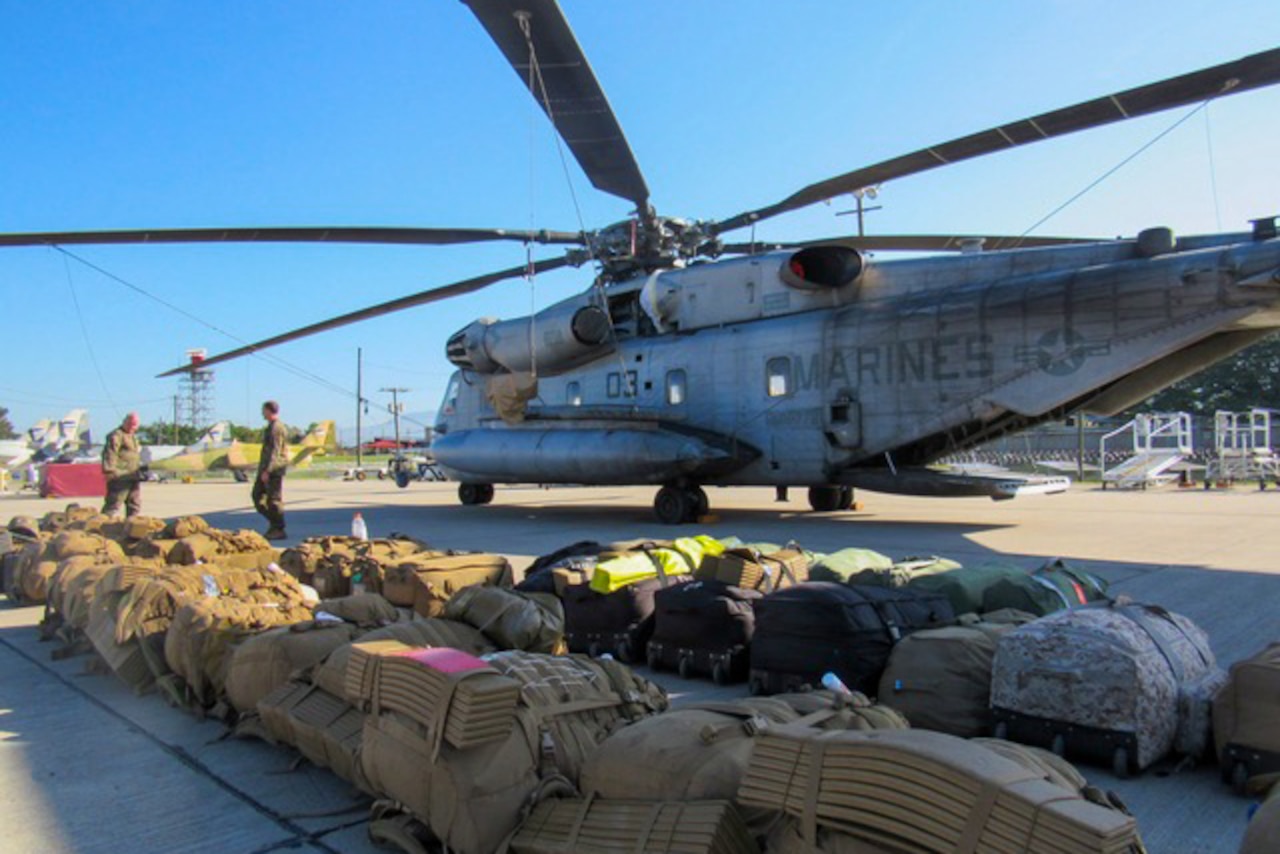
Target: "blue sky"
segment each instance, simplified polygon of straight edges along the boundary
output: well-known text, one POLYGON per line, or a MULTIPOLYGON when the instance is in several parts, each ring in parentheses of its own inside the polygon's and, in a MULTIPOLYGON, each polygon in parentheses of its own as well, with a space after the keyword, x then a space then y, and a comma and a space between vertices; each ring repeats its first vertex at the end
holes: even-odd
MULTIPOLYGON (((457 0, 333 2, 0 2, 0 231, 239 225, 406 225, 576 229, 578 221, 547 123, 470 12, 457 0)), ((620 117, 661 213, 716 219, 771 202, 814 180, 1004 122, 1280 45, 1280 12, 1259 2, 1097 2, 871 3, 757 0, 628 3, 562 0, 563 7, 620 117)), ((176 381, 154 379, 193 346, 216 352, 236 344, 209 325, 250 341, 348 310, 523 261, 524 249, 513 244, 470 247, 216 246, 72 247, 77 255, 209 323, 202 326, 49 249, 0 249, 0 281, 9 319, 0 342, 0 399, 19 427, 78 405, 89 406, 99 435, 131 407, 148 420, 168 416, 176 381)), ((1184 233, 1241 229, 1249 217, 1280 213, 1280 87, 1216 102, 1037 232, 1113 236, 1160 224, 1184 233)), ((587 272, 568 270, 494 289, 283 346, 276 355, 328 382, 312 381, 258 358, 218 368, 218 415, 254 423, 261 398, 278 397, 290 422, 354 421, 355 350, 365 348, 367 397, 383 386, 409 387, 409 410, 434 410, 451 370, 443 354, 445 338, 477 316, 517 316, 587 285, 587 272)), ((1020 233, 1181 116, 1176 111, 887 184, 868 226, 875 232, 1020 233)), ((837 234, 852 227, 840 200, 770 221, 757 234, 766 240, 837 234)), ((625 218, 626 203, 594 192, 574 165, 569 172, 589 228, 625 218)))

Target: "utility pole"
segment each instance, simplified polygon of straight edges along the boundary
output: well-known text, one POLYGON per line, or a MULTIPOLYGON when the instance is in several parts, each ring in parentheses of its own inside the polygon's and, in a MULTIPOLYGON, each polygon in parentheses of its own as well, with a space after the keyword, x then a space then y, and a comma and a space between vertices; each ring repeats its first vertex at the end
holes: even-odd
POLYGON ((1085 448, 1084 425, 1084 414, 1083 410, 1077 410, 1075 417, 1077 429, 1077 481, 1083 481, 1084 477, 1084 460, 1085 448))
POLYGON ((882 206, 865 206, 864 198, 874 199, 878 198, 879 186, 861 188, 852 192, 856 202, 856 209, 837 212, 837 216, 856 214, 858 226, 858 237, 865 236, 865 228, 864 217, 866 213, 882 209, 882 206))
POLYGON ((362 464, 362 409, 363 405, 362 386, 362 348, 357 348, 357 394, 356 417, 356 454, 357 470, 362 464))
POLYGON ((179 403, 180 399, 179 395, 173 395, 173 420, 172 424, 173 440, 174 445, 179 445, 179 403))
POLYGON ((403 406, 398 400, 398 394, 407 393, 411 389, 403 388, 393 387, 380 389, 381 392, 391 394, 393 398, 392 404, 389 408, 393 415, 394 423, 396 450, 397 456, 402 456, 402 451, 400 444, 400 428, 399 421, 403 406))

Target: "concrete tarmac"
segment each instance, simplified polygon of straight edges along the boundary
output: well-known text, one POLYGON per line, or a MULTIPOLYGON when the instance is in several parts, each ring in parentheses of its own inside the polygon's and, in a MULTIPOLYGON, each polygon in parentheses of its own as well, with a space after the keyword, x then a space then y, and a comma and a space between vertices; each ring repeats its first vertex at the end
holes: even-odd
MULTIPOLYGON (((375 851, 366 838, 364 800, 326 771, 295 762, 291 751, 258 742, 223 738, 223 727, 168 707, 157 696, 136 697, 112 677, 85 674, 84 658, 53 662, 34 632, 41 608, 0 608, 0 852, 174 852, 375 851)), ((1240 489, 1226 492, 1164 489, 1134 494, 1079 487, 1062 496, 1029 497, 998 503, 983 499, 916 499, 861 492, 862 512, 808 513, 803 490, 793 490, 790 502, 776 503, 772 489, 710 489, 715 522, 680 530, 777 542, 793 540, 819 552, 857 545, 897 556, 939 554, 970 564, 1003 559, 1031 568, 1050 556, 1066 558, 1111 580, 1113 592, 1182 612, 1207 630, 1223 667, 1280 638, 1279 493, 1240 489)), ((652 488, 499 488, 494 505, 462 508, 450 484, 347 483, 296 478, 285 483, 290 544, 312 535, 348 533, 353 512, 361 511, 373 537, 401 531, 441 547, 502 552, 520 569, 537 556, 575 541, 672 536, 651 514, 652 488)), ((1136 779, 1117 780, 1101 768, 1081 766, 1092 783, 1117 791, 1134 811, 1151 852, 1235 852, 1250 804, 1219 781, 1217 768, 1182 769, 1158 764, 1136 779)), ((147 484, 143 500, 146 513, 167 517, 199 512, 220 528, 263 528, 252 511, 247 485, 229 483, 147 484)), ((662 673, 655 676, 680 701, 743 692, 662 673)), ((11 494, 0 495, 0 522, 19 514, 39 515, 66 504, 11 494)))

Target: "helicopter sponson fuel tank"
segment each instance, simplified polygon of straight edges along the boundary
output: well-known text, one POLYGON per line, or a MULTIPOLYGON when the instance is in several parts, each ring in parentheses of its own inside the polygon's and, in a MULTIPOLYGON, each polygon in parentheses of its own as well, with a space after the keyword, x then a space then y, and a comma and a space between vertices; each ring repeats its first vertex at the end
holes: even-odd
POLYGON ((568 471, 573 482, 584 484, 644 483, 657 484, 684 479, 711 479, 740 468, 760 456, 751 446, 693 429, 651 421, 601 420, 597 422, 576 420, 572 426, 541 421, 504 429, 470 429, 439 436, 431 447, 437 461, 451 478, 465 482, 504 483, 536 483, 559 481, 568 471))

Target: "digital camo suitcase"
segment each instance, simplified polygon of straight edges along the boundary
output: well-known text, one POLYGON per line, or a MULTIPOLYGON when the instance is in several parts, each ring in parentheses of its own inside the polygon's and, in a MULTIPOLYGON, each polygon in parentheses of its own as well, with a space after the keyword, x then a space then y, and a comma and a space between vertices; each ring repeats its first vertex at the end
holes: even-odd
POLYGON ((919 629, 940 627, 954 622, 954 614, 947 597, 910 590, 820 582, 813 582, 772 593, 756 603, 756 628, 751 647, 750 686, 754 693, 775 693, 819 686, 825 672, 833 672, 851 689, 873 695, 894 643, 919 629))
POLYGON ((748 653, 755 625, 753 604, 763 596, 757 591, 732 586, 717 580, 695 580, 657 591, 655 598, 654 633, 648 644, 647 663, 655 670, 662 668, 677 670, 682 679, 697 675, 710 675, 718 685, 746 679, 749 666, 748 653))
POLYGON ((1012 630, 1001 636, 993 665, 991 699, 997 737, 1047 747, 1058 753, 1109 764, 1119 776, 1145 768, 1172 751, 1197 758, 1208 745, 1210 702, 1227 677, 1217 665, 1204 632, 1186 618, 1154 606, 1107 603, 1061 611, 1012 630))
POLYGON ((653 631, 654 595, 669 584, 690 580, 688 576, 664 577, 659 576, 625 586, 611 593, 599 593, 592 589, 589 582, 566 587, 561 598, 565 615, 565 640, 570 652, 586 653, 593 656, 608 652, 621 661, 629 663, 639 660, 645 655, 646 645, 653 631))
POLYGON ((1224 781, 1231 783, 1243 795, 1249 779, 1260 775, 1280 772, 1280 643, 1272 643, 1254 656, 1231 665, 1227 682, 1214 699, 1212 715, 1215 745, 1224 781))

